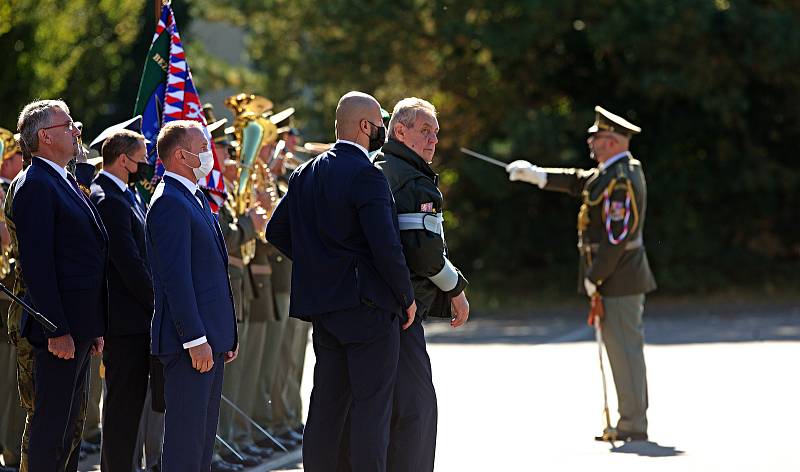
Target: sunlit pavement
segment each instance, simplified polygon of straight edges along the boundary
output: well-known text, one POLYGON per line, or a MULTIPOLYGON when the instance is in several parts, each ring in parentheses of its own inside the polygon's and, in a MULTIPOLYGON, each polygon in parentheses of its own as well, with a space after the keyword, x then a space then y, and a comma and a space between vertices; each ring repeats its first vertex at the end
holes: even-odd
MULTIPOLYGON (((680 307, 674 314, 667 310, 646 318, 646 348, 650 401, 650 441, 611 445, 592 440, 603 429, 602 392, 596 345, 581 310, 551 318, 545 313, 528 320, 502 320, 479 316, 464 330, 453 330, 445 323, 428 323, 427 331, 439 406, 439 428, 436 471, 776 471, 800 471, 800 376, 796 367, 800 357, 800 305, 762 310, 716 308, 711 310, 680 307)), ((304 386, 306 396, 310 393, 313 355, 310 348, 304 386)), ((616 410, 612 386, 612 413, 616 410)))
MULTIPOLYGON (((581 310, 549 316, 546 312, 531 318, 501 319, 477 315, 465 329, 453 330, 445 323, 429 323, 426 328, 439 404, 439 426, 436 471, 751 471, 799 471, 800 381, 797 365, 800 355, 800 308, 784 307, 764 310, 727 309, 669 312, 646 317, 646 355, 650 400, 650 441, 611 445, 592 440, 602 431, 602 390, 595 342, 581 310)), ((309 344, 303 389, 306 400, 310 394, 314 357, 309 344)), ((301 470, 300 463, 276 469, 286 471, 301 470)), ((610 384, 611 410, 615 412, 615 397, 610 384)))

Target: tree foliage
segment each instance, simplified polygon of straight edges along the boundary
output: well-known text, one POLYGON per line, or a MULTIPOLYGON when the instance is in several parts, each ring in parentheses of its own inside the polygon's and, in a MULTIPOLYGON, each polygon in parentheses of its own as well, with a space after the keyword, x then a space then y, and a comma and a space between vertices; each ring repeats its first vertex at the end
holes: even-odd
MULTIPOLYGON (((643 162, 650 187, 645 241, 661 288, 668 292, 704 291, 744 285, 798 285, 794 270, 800 256, 800 231, 793 203, 800 197, 800 172, 793 164, 794 143, 800 138, 800 94, 800 6, 797 2, 746 0, 594 0, 523 0, 499 2, 486 0, 197 0, 191 3, 190 15, 238 24, 248 32, 247 55, 254 69, 243 79, 241 74, 225 74, 223 63, 202 59, 191 63, 199 91, 236 83, 269 97, 279 106, 295 106, 306 140, 331 141, 335 103, 345 91, 356 89, 373 93, 388 110, 402 97, 418 96, 431 100, 439 110, 442 130, 435 165, 446 193, 448 241, 455 259, 476 287, 507 294, 573 287, 577 260, 574 225, 578 202, 525 184, 507 182, 504 171, 458 153, 463 145, 508 161, 522 157, 541 165, 590 167, 585 140, 596 103, 625 116, 645 130, 632 141, 632 152, 643 162)), ((108 107, 125 106, 125 87, 138 83, 139 42, 148 43, 152 30, 140 1, 72 1, 66 10, 56 10, 56 0, 34 2, 11 1, 12 9, 0 6, 0 47, 11 50, 23 43, 4 72, 0 96, 5 104, 36 95, 61 94, 84 106, 87 119, 108 107)), ((18 109, 2 108, 0 118, 6 124, 18 109)))

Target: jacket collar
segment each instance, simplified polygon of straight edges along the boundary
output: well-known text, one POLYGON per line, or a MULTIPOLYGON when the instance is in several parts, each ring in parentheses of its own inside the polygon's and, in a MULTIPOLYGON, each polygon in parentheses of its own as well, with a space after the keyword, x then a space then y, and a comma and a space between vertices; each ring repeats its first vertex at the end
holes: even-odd
POLYGON ((390 138, 383 147, 382 152, 386 155, 392 155, 406 162, 427 176, 434 179, 437 175, 433 170, 428 163, 423 160, 416 152, 404 144, 393 138, 390 138))

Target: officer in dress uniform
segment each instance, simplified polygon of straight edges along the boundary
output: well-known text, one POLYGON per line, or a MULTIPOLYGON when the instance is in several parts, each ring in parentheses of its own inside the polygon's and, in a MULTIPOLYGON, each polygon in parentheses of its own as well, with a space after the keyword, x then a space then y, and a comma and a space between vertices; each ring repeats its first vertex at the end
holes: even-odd
POLYGON ((641 132, 641 128, 597 105, 595 123, 588 129, 590 157, 598 162, 598 166, 592 170, 541 168, 526 161, 515 161, 507 166, 510 180, 529 182, 545 190, 558 191, 581 197, 582 203, 578 218, 578 247, 580 254, 580 291, 591 297, 600 293, 605 310, 601 327, 617 392, 619 419, 616 427, 605 431, 597 440, 646 440, 648 398, 645 362, 643 353, 644 337, 642 321, 645 294, 655 290, 656 284, 650 268, 643 240, 647 195, 646 183, 641 164, 629 151, 629 143, 632 136, 641 132))

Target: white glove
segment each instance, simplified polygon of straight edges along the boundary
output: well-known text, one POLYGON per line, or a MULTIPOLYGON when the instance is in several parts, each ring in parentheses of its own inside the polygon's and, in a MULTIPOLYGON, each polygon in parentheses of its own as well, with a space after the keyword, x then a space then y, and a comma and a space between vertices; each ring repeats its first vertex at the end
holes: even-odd
POLYGON ((547 182, 547 175, 545 171, 525 160, 517 160, 507 165, 506 169, 509 174, 509 181, 524 181, 538 186, 543 189, 547 182))
POLYGON ((597 285, 587 278, 585 278, 584 281, 584 287, 588 297, 592 297, 597 291, 597 285))

